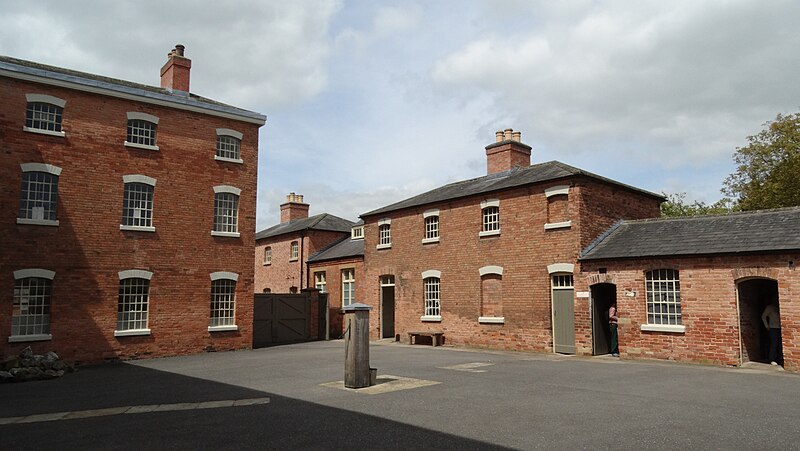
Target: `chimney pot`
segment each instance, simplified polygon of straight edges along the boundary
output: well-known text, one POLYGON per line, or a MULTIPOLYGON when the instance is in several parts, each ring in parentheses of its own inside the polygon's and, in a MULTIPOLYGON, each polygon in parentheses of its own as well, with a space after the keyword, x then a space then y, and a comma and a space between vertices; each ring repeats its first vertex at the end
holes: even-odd
POLYGON ((286 197, 286 202, 280 205, 281 219, 281 223, 287 222, 296 219, 301 219, 308 218, 309 205, 303 202, 303 195, 299 195, 291 191, 286 197))
POLYGON ((504 132, 504 140, 508 141, 512 140, 512 135, 513 129, 509 128, 506 128, 504 132))
POLYGON ((503 141, 504 137, 504 132, 501 130, 496 132, 496 142, 500 142, 503 141))
POLYGON ((185 46, 181 44, 177 44, 175 48, 175 53, 176 51, 177 55, 182 57, 184 56, 185 46))
POLYGON ((512 140, 517 142, 521 142, 521 132, 517 131, 512 133, 512 140))

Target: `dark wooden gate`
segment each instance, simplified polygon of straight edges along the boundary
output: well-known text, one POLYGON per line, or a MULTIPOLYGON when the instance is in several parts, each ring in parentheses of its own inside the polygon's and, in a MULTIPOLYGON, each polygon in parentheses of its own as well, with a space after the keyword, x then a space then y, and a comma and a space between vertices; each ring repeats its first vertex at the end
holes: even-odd
POLYGON ((311 301, 308 293, 301 294, 255 294, 254 305, 253 348, 259 348, 274 345, 306 341, 310 340, 311 311, 310 307, 311 301))

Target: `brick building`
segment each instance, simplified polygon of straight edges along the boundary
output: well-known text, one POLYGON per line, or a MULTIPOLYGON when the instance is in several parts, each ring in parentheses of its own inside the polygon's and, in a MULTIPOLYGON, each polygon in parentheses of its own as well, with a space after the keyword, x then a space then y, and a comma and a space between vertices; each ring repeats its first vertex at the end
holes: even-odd
POLYGON ((575 287, 579 295, 575 304, 576 311, 590 312, 575 323, 578 352, 585 354, 602 354, 608 352, 607 310, 613 299, 618 303, 620 350, 622 357, 664 359, 735 366, 750 362, 770 363, 767 353, 769 335, 760 318, 767 305, 777 301, 780 316, 783 359, 786 369, 800 371, 800 301, 800 273, 795 269, 800 256, 800 208, 758 211, 720 216, 707 216, 691 218, 623 221, 615 225, 585 250, 580 259, 580 273, 575 287))
POLYGON ((169 54, 167 63, 162 67, 160 88, 0 56, 0 149, 2 153, 0 196, 5 212, 0 222, 3 256, 0 262, 0 290, 6 300, 0 309, 0 356, 10 356, 29 344, 37 353, 53 350, 66 359, 84 361, 193 353, 205 350, 248 348, 252 338, 252 293, 258 137, 265 116, 191 94, 189 84, 191 64, 180 44, 169 54))
POLYGON ((353 222, 325 213, 308 217, 309 205, 303 202, 303 196, 290 192, 286 202, 280 205, 281 223, 256 233, 255 240, 254 291, 258 293, 266 292, 281 293, 294 293, 306 288, 315 286, 310 276, 306 260, 314 253, 350 235, 353 222))
POLYGON ((405 331, 444 331, 446 342, 473 346, 571 353, 579 352, 575 339, 575 325, 587 321, 589 313, 574 296, 574 278, 579 272, 578 254, 598 236, 619 220, 658 217, 663 196, 632 187, 556 161, 530 165, 531 148, 521 142, 520 133, 508 129, 497 133, 496 142, 486 147, 487 176, 454 183, 361 215, 364 221, 364 302, 374 305, 370 320, 371 337, 404 336, 405 331), (383 320, 394 317, 394 325, 383 320))

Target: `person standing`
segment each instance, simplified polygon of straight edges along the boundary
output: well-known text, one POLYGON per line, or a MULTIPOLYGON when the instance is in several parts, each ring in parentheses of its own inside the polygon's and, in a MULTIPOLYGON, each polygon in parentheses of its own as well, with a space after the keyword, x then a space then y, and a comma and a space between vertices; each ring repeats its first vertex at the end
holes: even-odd
POLYGON ((782 351, 781 328, 780 317, 777 302, 773 300, 765 309, 761 317, 764 326, 768 329, 770 341, 769 356, 770 363, 777 366, 782 357, 782 351))
POLYGON ((617 306, 616 301, 613 301, 609 309, 609 325, 611 333, 611 341, 610 345, 611 349, 611 355, 614 357, 619 357, 618 336, 618 317, 617 306))

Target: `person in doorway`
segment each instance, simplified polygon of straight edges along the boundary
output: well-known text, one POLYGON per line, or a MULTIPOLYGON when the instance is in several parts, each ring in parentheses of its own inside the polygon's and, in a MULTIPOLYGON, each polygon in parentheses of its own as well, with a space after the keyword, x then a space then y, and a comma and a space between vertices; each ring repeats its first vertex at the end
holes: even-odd
POLYGON ((618 336, 618 317, 617 306, 616 301, 613 301, 609 309, 609 323, 611 334, 611 341, 610 345, 611 351, 611 355, 614 357, 619 357, 618 336))
POLYGON ((768 330, 770 339, 769 358, 771 365, 778 365, 782 355, 782 348, 781 331, 780 316, 778 308, 777 301, 774 301, 767 306, 762 314, 761 318, 764 325, 768 330))

